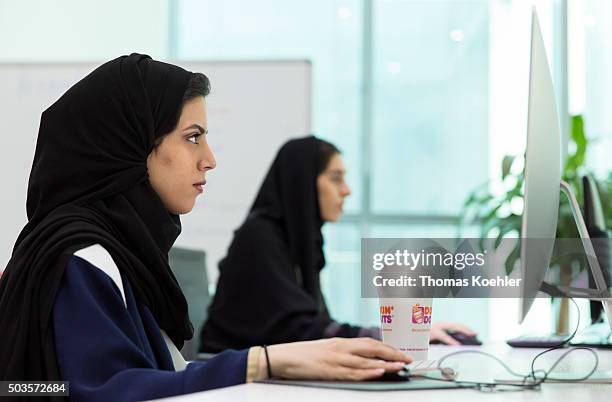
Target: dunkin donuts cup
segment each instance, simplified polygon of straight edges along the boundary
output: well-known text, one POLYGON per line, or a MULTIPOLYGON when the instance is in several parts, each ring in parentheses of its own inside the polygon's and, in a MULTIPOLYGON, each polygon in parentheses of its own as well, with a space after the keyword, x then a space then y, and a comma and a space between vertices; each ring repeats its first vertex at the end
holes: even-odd
POLYGON ((431 329, 432 309, 432 298, 380 298, 380 315, 382 339, 384 343, 394 347, 416 360, 428 360, 429 339, 431 329))

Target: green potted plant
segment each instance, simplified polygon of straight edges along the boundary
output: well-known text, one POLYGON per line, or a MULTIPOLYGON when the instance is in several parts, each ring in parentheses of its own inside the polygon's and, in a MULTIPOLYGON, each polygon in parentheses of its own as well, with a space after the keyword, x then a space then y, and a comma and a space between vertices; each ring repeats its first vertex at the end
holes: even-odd
MULTIPOLYGON (((496 247, 503 237, 519 237, 521 227, 524 184, 524 156, 507 156, 503 158, 501 170, 501 191, 496 192, 492 191, 491 181, 487 181, 470 193, 465 202, 461 214, 461 230, 466 225, 479 225, 481 238, 495 238, 496 247)), ((581 115, 571 116, 571 128, 568 146, 569 150, 561 178, 570 184, 579 202, 583 202, 581 177, 589 172, 584 163, 589 143, 584 131, 584 122, 581 115)), ((578 255, 560 257, 553 257, 551 264, 557 271, 559 284, 568 285, 576 274, 587 266, 586 260, 578 255)), ((561 194, 556 238, 575 238, 579 236, 567 197, 561 194)), ((605 179, 597 181, 606 219, 607 227, 612 223, 612 207, 611 202, 612 172, 605 179)), ((568 299, 563 299, 559 302, 556 329, 556 333, 566 333, 568 329, 568 299)), ((508 273, 513 270, 519 258, 519 247, 518 244, 506 261, 506 269, 508 273)))

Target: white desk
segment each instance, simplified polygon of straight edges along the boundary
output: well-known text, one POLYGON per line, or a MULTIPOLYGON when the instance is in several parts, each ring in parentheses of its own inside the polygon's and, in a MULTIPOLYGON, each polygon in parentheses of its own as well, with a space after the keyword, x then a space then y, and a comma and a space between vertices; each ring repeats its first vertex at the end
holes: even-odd
MULTIPOLYGON (((352 402, 371 401, 378 401, 384 398, 385 402, 428 401, 460 402, 465 401, 539 401, 562 402, 570 401, 589 402, 610 402, 612 398, 612 384, 597 384, 575 383, 571 384, 545 383, 539 391, 506 392, 481 392, 471 389, 428 390, 410 391, 391 391, 379 392, 324 389, 281 385, 259 384, 254 383, 163 399, 158 401, 187 402, 225 401, 240 402, 277 402, 348 401, 352 402)), ((511 348, 503 344, 495 344, 482 347, 456 347, 432 345, 430 351, 430 358, 438 358, 453 351, 475 349, 491 353, 500 358, 515 371, 525 374, 529 371, 531 360, 541 349, 521 349, 511 348)), ((508 376, 500 365, 487 357, 473 354, 465 354, 448 359, 456 362, 461 380, 476 380, 485 381, 508 376)), ((586 374, 592 367, 593 359, 588 351, 578 351, 570 353, 554 372, 576 373, 576 377, 586 374)), ((565 349, 549 353, 539 358, 535 368, 547 369, 565 349)), ((612 370, 612 351, 600 350, 598 371, 612 370)))

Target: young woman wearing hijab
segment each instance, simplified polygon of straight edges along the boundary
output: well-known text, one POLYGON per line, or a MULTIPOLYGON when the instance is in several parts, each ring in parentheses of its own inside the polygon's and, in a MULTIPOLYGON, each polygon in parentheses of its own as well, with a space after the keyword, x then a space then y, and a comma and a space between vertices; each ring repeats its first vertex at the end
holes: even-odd
MULTIPOLYGON (((341 215, 344 198, 351 193, 344 179, 345 169, 339 150, 329 142, 310 136, 288 141, 279 151, 262 185, 246 220, 236 232, 226 257, 219 263, 220 274, 215 295, 208 311, 208 318, 201 331, 200 350, 204 352, 218 352, 228 348, 241 348, 259 344, 299 341, 335 337, 353 338, 367 336, 380 339, 380 328, 365 328, 336 322, 329 315, 320 288, 319 275, 325 264, 321 228, 324 223, 336 221, 341 215)), ((433 325, 430 337, 432 341, 450 344, 459 343, 445 332, 450 329, 471 335, 476 333, 462 324, 439 322, 433 325)))
POLYGON ((181 230, 180 215, 190 211, 205 182, 206 173, 215 167, 215 159, 206 141, 207 122, 205 100, 209 90, 208 78, 136 53, 107 62, 76 84, 43 113, 28 187, 27 206, 28 223, 18 237, 8 265, 0 281, 0 381, 68 380, 73 401, 132 401, 162 397, 233 385, 272 375, 290 378, 363 379, 378 377, 386 370, 396 371, 411 358, 379 342, 362 339, 350 341, 341 339, 268 346, 225 352, 207 362, 186 363, 177 351, 193 334, 184 297, 168 265, 168 251, 181 230))

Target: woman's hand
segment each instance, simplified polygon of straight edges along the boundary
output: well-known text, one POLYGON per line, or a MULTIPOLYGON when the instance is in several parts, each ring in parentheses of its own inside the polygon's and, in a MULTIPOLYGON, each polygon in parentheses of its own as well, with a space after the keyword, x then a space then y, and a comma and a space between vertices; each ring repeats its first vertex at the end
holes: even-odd
MULTIPOLYGON (((268 353, 273 376, 291 379, 334 380, 365 380, 380 377, 386 371, 397 372, 407 363, 411 362, 412 358, 391 347, 371 338, 333 338, 313 341, 291 343, 268 346, 268 353)), ((261 349, 259 364, 259 378, 267 378, 267 367, 264 351, 261 349)))
POLYGON ((450 345, 460 345, 460 343, 449 335, 445 330, 451 330, 459 332, 469 336, 473 336, 477 335, 475 331, 464 325, 457 323, 438 322, 431 325, 430 341, 438 341, 445 344, 450 345))

